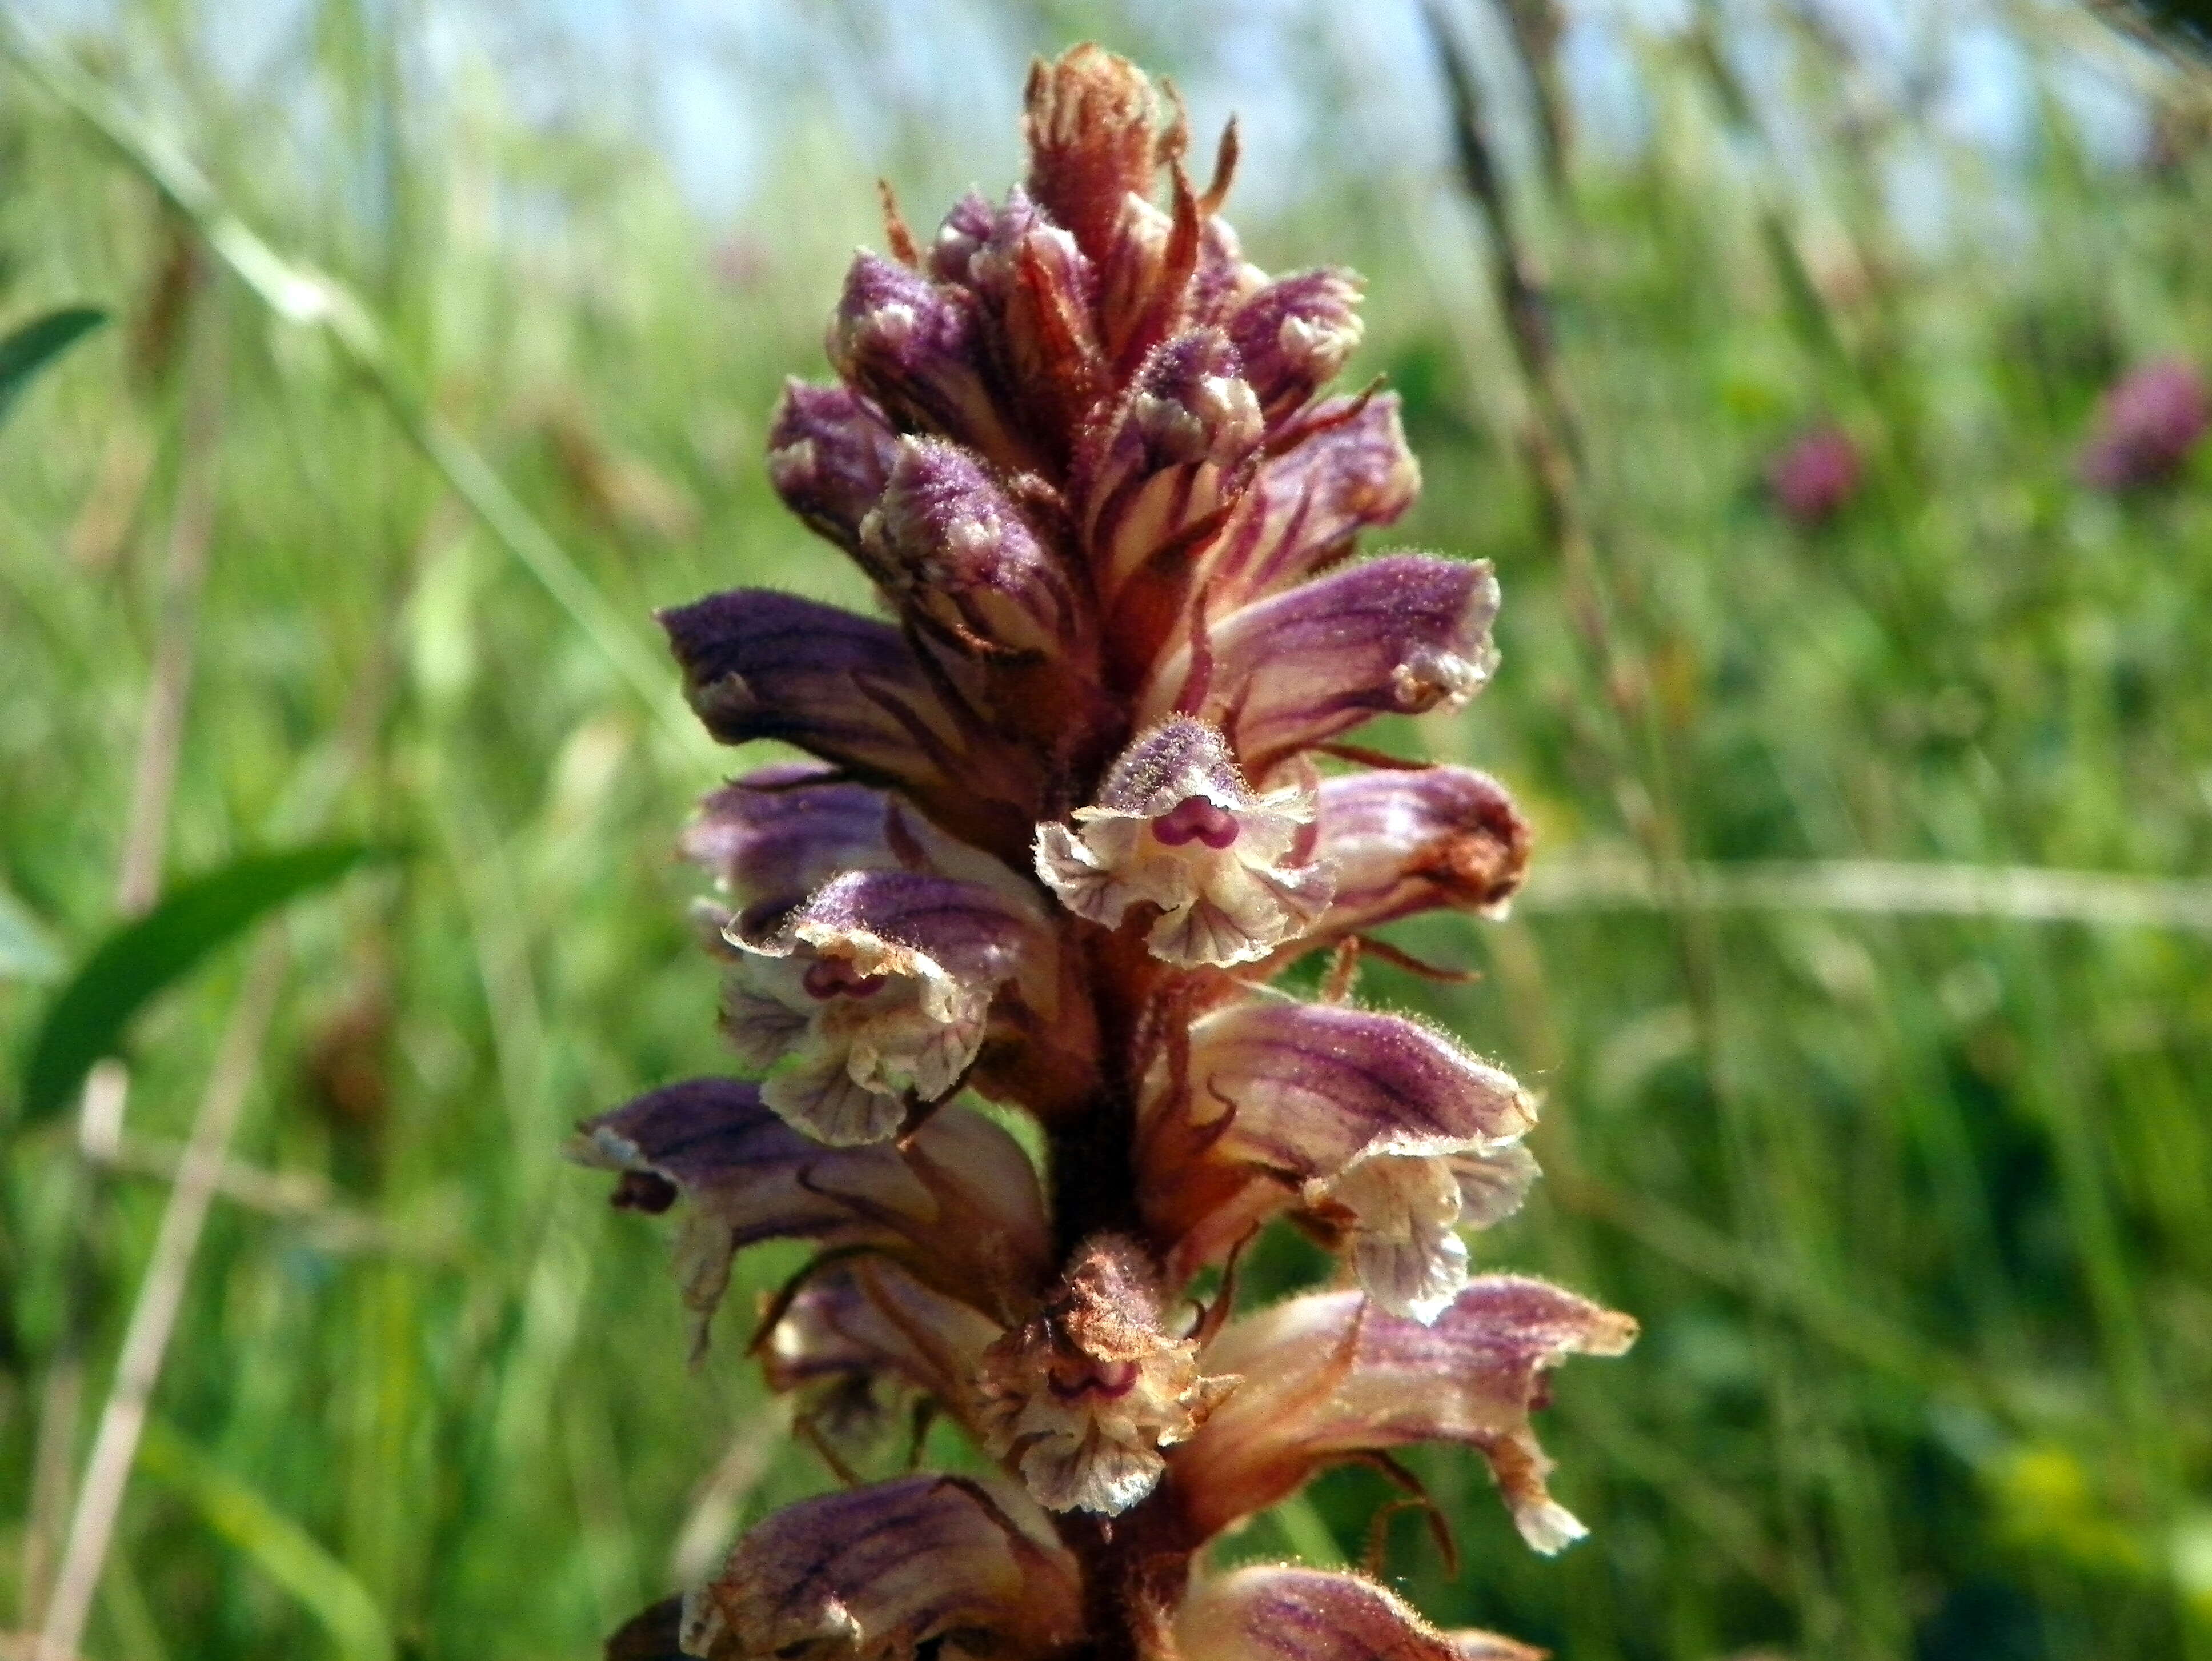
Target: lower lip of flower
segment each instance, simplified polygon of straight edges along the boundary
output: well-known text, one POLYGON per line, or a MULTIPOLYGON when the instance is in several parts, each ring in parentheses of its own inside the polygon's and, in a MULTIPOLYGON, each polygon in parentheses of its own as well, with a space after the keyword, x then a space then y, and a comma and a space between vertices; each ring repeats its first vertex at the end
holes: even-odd
POLYGON ((1064 1381, 1057 1373, 1048 1378, 1048 1385, 1055 1398, 1071 1402, 1090 1394, 1110 1400, 1126 1396, 1135 1387, 1141 1372, 1137 1363, 1122 1362, 1087 1369, 1072 1381, 1064 1381))
POLYGON ((825 958, 809 964, 801 976, 801 983, 808 996, 823 1001, 842 995, 860 998, 868 997, 880 989, 887 978, 883 976, 863 976, 855 971, 848 959, 825 958))
POLYGON ((1182 846, 1195 839, 1213 850, 1225 849, 1235 843, 1239 831, 1235 816, 1202 796, 1191 796, 1152 822, 1153 837, 1164 846, 1182 846))

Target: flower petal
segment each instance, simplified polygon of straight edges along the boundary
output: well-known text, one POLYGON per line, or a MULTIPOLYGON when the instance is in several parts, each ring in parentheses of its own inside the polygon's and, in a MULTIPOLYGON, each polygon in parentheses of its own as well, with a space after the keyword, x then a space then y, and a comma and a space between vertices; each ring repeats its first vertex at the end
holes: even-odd
POLYGON ((833 1148, 798 1134, 763 1102, 760 1086, 733 1080, 704 1077, 664 1087, 581 1124, 571 1156, 586 1164, 622 1172, 616 1203, 654 1213, 689 1201, 678 1247, 679 1277, 686 1303, 705 1327, 726 1287, 732 1256, 746 1245, 773 1238, 805 1238, 830 1244, 878 1244, 915 1268, 930 1285, 988 1308, 1037 1285, 1049 1247, 1035 1170, 1014 1140, 981 1115, 955 1106, 934 1114, 905 1144, 833 1148))
MULTIPOLYGON (((1190 1121, 1204 1127, 1231 1116, 1216 1146, 1223 1155, 1305 1178, 1334 1177, 1358 1160, 1382 1155, 1451 1154, 1502 1147, 1523 1135, 1536 1123, 1534 1100, 1508 1074, 1468 1054, 1444 1036, 1400 1016, 1348 1007, 1255 997, 1208 1013, 1190 1028, 1190 1121)), ((1173 1102, 1156 1097, 1147 1112, 1170 1111, 1173 1102)))
POLYGON ((1134 739, 1109 769, 1094 805, 1076 811, 1077 830, 1051 821, 1039 826, 1034 853, 1036 874, 1072 911, 1109 927, 1118 927, 1129 907, 1146 903, 1160 911, 1146 938, 1153 956, 1178 967, 1224 966, 1259 959, 1322 914, 1333 891, 1333 874, 1325 864, 1292 862, 1291 853, 1312 814, 1311 793, 1294 788, 1255 798, 1246 784, 1218 727, 1177 716, 1134 739))
POLYGON ((763 1360, 765 1381, 778 1393, 807 1389, 848 1408, 861 1402, 874 1405, 877 1390, 894 1383, 931 1396, 964 1426, 970 1425, 969 1387, 984 1348, 1000 1335, 1001 1326, 964 1301, 933 1291, 895 1263, 862 1258, 814 1277, 794 1294, 769 1337, 763 1360))
POLYGON ((1504 1275, 1475 1279, 1432 1325, 1376 1311, 1358 1292, 1299 1297, 1231 1325, 1205 1353, 1206 1366, 1243 1375, 1245 1384, 1215 1412, 1198 1435, 1170 1458, 1200 1530, 1209 1535, 1293 1492, 1312 1472, 1337 1457, 1432 1439, 1468 1444, 1485 1454, 1524 1540, 1547 1555, 1581 1536, 1582 1526, 1551 1498, 1543 1479, 1550 1468, 1530 1425, 1530 1412, 1544 1400, 1544 1374, 1572 1354, 1619 1355, 1635 1340, 1636 1322, 1543 1281, 1504 1275))
POLYGON ((1217 1259, 1248 1230, 1269 1214, 1296 1205, 1346 1251, 1364 1288, 1392 1312, 1433 1319, 1466 1282, 1467 1254, 1455 1229, 1485 1225, 1510 1212, 1533 1172, 1533 1160, 1490 1165, 1534 1124, 1535 1102, 1509 1074, 1467 1054, 1444 1037, 1395 1015, 1255 996, 1194 1021, 1179 1060, 1155 1074, 1146 1099, 1139 1154, 1148 1220, 1157 1238, 1171 1242, 1170 1270, 1185 1272, 1217 1259))
POLYGON ((1419 770, 1382 770, 1326 777, 1318 788, 1316 856, 1332 861, 1339 873, 1335 898, 1318 932, 1332 938, 1360 932, 1434 906, 1450 906, 1502 916, 1524 878, 1533 834, 1502 785, 1485 773, 1441 765, 1419 770))
POLYGON ((1018 1523, 1009 1509, 1022 1502, 957 1477, 917 1475, 806 1500, 771 1515, 739 1541, 721 1573, 684 1600, 683 1652, 707 1661, 757 1661, 763 1657, 802 1655, 822 1661, 908 1661, 925 1644, 959 1634, 986 1635, 985 1648, 1015 1661, 1043 1654, 1075 1636, 1081 1615, 1078 1570, 1064 1551, 1018 1523))
POLYGON ((922 872, 847 871, 821 886, 770 933, 732 937, 756 960, 738 966, 726 1008, 743 1018, 742 1042, 774 1033, 763 1007, 773 1001, 804 1019, 773 1056, 752 1055, 775 1068, 763 1086, 763 1100, 809 1135, 842 1147, 896 1135, 915 1100, 934 1102, 954 1090, 981 1049, 988 1010, 1000 986, 1022 971, 1024 957, 1048 957, 1053 941, 1036 918, 994 889, 922 872))
POLYGON ((687 697, 715 739, 733 745, 765 738, 786 741, 869 780, 925 786, 936 782, 933 761, 957 751, 963 739, 933 685, 896 629, 842 610, 766 589, 727 591, 659 614, 685 678, 687 697))
POLYGON ((703 798, 679 845, 685 856, 710 871, 739 910, 736 925, 741 933, 754 933, 787 912, 830 877, 844 869, 895 866, 899 862, 885 832, 890 799, 884 793, 843 780, 819 764, 785 764, 751 771, 703 798))
MULTIPOLYGON (((1462 1646, 1459 1635, 1438 1633, 1396 1595, 1370 1580, 1348 1573, 1291 1566, 1253 1566, 1200 1582, 1176 1617, 1176 1647, 1184 1661, 1474 1661, 1486 1652, 1462 1646)), ((1498 1639, 1487 1654, 1497 1661, 1540 1661, 1542 1652, 1498 1639)))
POLYGON ((1217 617, 1253 600, 1282 590, 1348 555, 1360 532, 1393 523, 1412 505, 1420 489, 1421 472, 1403 435, 1399 398, 1387 392, 1362 399, 1333 399, 1317 406, 1306 423, 1311 435, 1264 464, 1206 560, 1203 581, 1210 616, 1217 617))
POLYGON ((1379 714, 1411 714, 1464 703, 1485 685, 1497 660, 1489 631, 1498 607, 1498 587, 1488 565, 1396 555, 1356 566, 1233 611, 1214 626, 1204 656, 1185 646, 1154 672, 1143 701, 1144 719, 1154 721, 1178 709, 1222 725, 1253 776, 1263 780, 1278 763, 1379 714))

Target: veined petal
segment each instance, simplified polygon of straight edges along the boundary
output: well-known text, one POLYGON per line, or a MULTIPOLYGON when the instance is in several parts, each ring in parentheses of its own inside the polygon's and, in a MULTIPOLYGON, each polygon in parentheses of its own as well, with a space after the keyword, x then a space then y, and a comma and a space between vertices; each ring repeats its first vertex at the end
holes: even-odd
POLYGON ((1334 1235, 1366 1290, 1391 1311, 1432 1320, 1466 1283, 1467 1254, 1455 1229, 1486 1225, 1510 1212, 1534 1174, 1534 1161, 1507 1153, 1535 1123, 1535 1101, 1506 1073, 1466 1053, 1445 1037, 1401 1017, 1346 1007, 1255 997, 1207 1013, 1191 1025, 1181 1078, 1163 1066, 1146 1094, 1139 1155, 1148 1218, 1158 1237, 1176 1242, 1170 1267, 1187 1270, 1214 1258, 1264 1216, 1294 1205, 1334 1235))
POLYGON ((685 678, 687 697, 715 739, 733 745, 763 738, 784 740, 870 780, 896 783, 937 783, 934 759, 960 749, 961 734, 904 639, 895 628, 845 611, 769 590, 740 588, 659 614, 685 678))
POLYGON ((1497 660, 1489 631, 1498 607, 1498 589, 1489 565, 1395 555, 1355 566, 1233 611, 1212 628, 1205 656, 1185 646, 1154 672, 1143 700, 1144 718, 1157 721, 1178 709, 1220 724, 1254 775, 1264 780, 1279 762, 1380 714, 1413 714, 1463 704, 1486 684, 1497 660))
POLYGON ((1420 470, 1403 436, 1397 395, 1386 393, 1359 399, 1333 399, 1318 405, 1304 423, 1311 435, 1263 465, 1206 561, 1203 582, 1210 617, 1218 618, 1250 601, 1280 591, 1349 555, 1359 532, 1393 523, 1411 506, 1420 490, 1420 470))
POLYGON ((1074 829, 1052 821, 1040 826, 1035 852, 1036 873, 1072 911, 1109 927, 1117 927, 1131 906, 1147 904, 1159 910, 1146 939, 1153 955, 1176 966, 1229 965, 1259 959, 1322 914, 1334 886, 1326 864, 1295 861, 1291 853, 1312 813, 1310 793, 1292 788, 1255 797, 1246 784, 1218 729, 1189 718, 1176 718, 1134 739, 1109 770, 1095 804, 1076 811, 1074 829))
POLYGON ((1503 916, 1524 878, 1533 834, 1502 785, 1486 774, 1459 767, 1438 766, 1418 770, 1384 770, 1328 777, 1320 783, 1317 803, 1318 855, 1334 862, 1340 877, 1332 909, 1316 933, 1332 938, 1354 934, 1435 906, 1449 906, 1492 916, 1503 916))
MULTIPOLYGON (((1344 1007, 1255 997, 1206 1014, 1190 1027, 1189 1098, 1182 1110, 1196 1125, 1209 1126, 1229 1116, 1216 1146, 1224 1155, 1305 1178, 1333 1177, 1358 1160, 1384 1155, 1453 1154, 1499 1148, 1523 1135, 1536 1122, 1535 1101, 1508 1074, 1465 1052, 1444 1036, 1400 1016, 1344 1007)), ((1164 1094, 1150 1100, 1147 1115, 1176 1109, 1164 1094)))
POLYGON ((1164 1468, 1160 1449, 1188 1438, 1235 1384, 1232 1378, 1200 1376, 1195 1341, 1170 1337, 1164 1330, 1158 1275, 1139 1246, 1121 1237, 1101 1234, 1080 1244, 1062 1279, 1038 1311, 991 1346, 976 1376, 977 1415, 987 1446, 1017 1463, 1033 1497, 1050 1509, 1119 1513, 1151 1493, 1164 1468))
POLYGON ((1502 1275, 1474 1280, 1431 1325, 1381 1312, 1357 1292, 1300 1297, 1230 1325, 1205 1354, 1205 1365, 1242 1374, 1247 1382, 1171 1459, 1196 1524, 1208 1535, 1292 1493, 1314 1471, 1339 1457, 1433 1439, 1470 1445, 1485 1454, 1524 1540, 1541 1553, 1557 1552, 1584 1530, 1550 1495, 1544 1480, 1551 1467, 1534 1436, 1529 1414, 1544 1401, 1544 1375, 1571 1354, 1619 1355, 1635 1340, 1636 1322, 1543 1281, 1502 1275))
POLYGON ((834 1245, 877 1244, 912 1265, 931 1286, 989 1307, 1038 1284, 1049 1247, 1035 1170, 1014 1140, 981 1115, 953 1106, 934 1114, 902 1148, 887 1144, 830 1148, 793 1130, 765 1104, 757 1085, 708 1077, 667 1086, 583 1123, 570 1153, 582 1163, 621 1172, 615 1203, 656 1214, 688 1201, 677 1256, 684 1299, 700 1321, 700 1339, 726 1286, 732 1256, 744 1246, 775 1238, 804 1238, 834 1245))
POLYGON ((957 1477, 916 1475, 804 1500, 770 1516, 740 1540, 720 1573, 685 1598, 681 1640, 684 1653, 710 1661, 762 1661, 762 1658, 801 1656, 821 1661, 906 1661, 933 1640, 976 1634, 989 1652, 1018 1661, 1047 1653, 1079 1630, 1080 1592, 1077 1567, 1065 1552, 1016 1519, 1023 1501, 957 1477))
POLYGON ((878 1394, 889 1386, 900 1386, 930 1396, 963 1425, 970 1423, 969 1387, 985 1348, 1000 1335, 1001 1326, 967 1303, 932 1290, 895 1263, 861 1258, 814 1277, 794 1295, 769 1335, 763 1360, 765 1382, 775 1391, 810 1390, 819 1402, 848 1417, 848 1440, 865 1442, 877 1427, 865 1420, 887 1418, 878 1394))
POLYGON ((833 874, 853 868, 896 867, 899 862, 885 831, 890 799, 884 793, 843 780, 832 770, 816 764, 784 764, 749 772, 703 798, 679 845, 684 855, 710 872, 738 912, 735 925, 741 933, 754 933, 786 913, 833 874))
POLYGON ((1396 1594, 1360 1576, 1294 1566, 1253 1566, 1200 1582, 1177 1615, 1176 1647, 1184 1661, 1540 1661, 1543 1652, 1484 1634, 1449 1634, 1435 1630, 1396 1594))

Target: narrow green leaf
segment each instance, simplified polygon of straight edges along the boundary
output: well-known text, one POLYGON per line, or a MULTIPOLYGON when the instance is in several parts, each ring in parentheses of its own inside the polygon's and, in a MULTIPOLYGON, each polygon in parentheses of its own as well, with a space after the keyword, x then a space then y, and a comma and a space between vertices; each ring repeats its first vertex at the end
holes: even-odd
POLYGON ((43 981, 57 978, 64 967, 61 955, 46 932, 30 911, 4 889, 0 889, 0 980, 14 979, 43 981))
POLYGON ((303 894, 330 884, 366 860, 387 856, 389 851, 359 843, 331 843, 246 856, 178 885, 144 916, 118 927, 97 946, 59 994, 36 1035, 21 1078, 24 1122, 35 1123, 66 1105, 94 1062, 118 1052, 125 1030, 134 1014, 153 997, 185 976, 211 952, 246 931, 255 921, 303 894))
POLYGON ((160 1419, 149 1419, 143 1428, 136 1463, 141 1470, 194 1506, 210 1529, 248 1556, 258 1569, 304 1606, 322 1626, 345 1661, 391 1661, 396 1651, 388 1621, 361 1580, 298 1524, 275 1509, 264 1497, 160 1419))
POLYGON ((107 314, 94 307, 74 307, 58 309, 30 320, 0 339, 0 422, 4 422, 16 399, 34 377, 72 344, 105 321, 107 314))

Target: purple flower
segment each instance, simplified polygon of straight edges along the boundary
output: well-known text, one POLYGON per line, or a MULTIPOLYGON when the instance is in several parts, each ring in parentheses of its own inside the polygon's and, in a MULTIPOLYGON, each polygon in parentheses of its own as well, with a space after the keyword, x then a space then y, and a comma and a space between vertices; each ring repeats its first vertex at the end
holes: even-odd
POLYGON ((909 1264, 932 1285, 988 1306, 997 1289, 1038 1282, 1048 1252, 1043 1208, 1032 1171, 1017 1143, 981 1116, 956 1107, 937 1114, 901 1149, 884 1144, 834 1149, 798 1134, 765 1105, 757 1085, 708 1077, 666 1086, 580 1125, 574 1153, 580 1162, 618 1171, 615 1204, 657 1214, 683 1202, 686 1214, 677 1258, 685 1301, 698 1320, 700 1340, 726 1289, 732 1257, 745 1246, 775 1238, 810 1239, 840 1247, 869 1244, 909 1264))
POLYGON ((2191 363, 2175 356, 2148 362, 2125 375, 2104 395, 2090 435, 2076 464, 2081 481, 2095 489, 2115 491, 2136 489, 2167 481, 2178 474, 2212 423, 2212 399, 2203 375, 2191 363))
POLYGON ((1350 1001, 1361 954, 1393 951, 1375 932, 1425 910, 1500 916, 1526 873, 1530 831, 1500 782, 1468 768, 1402 765, 1340 740, 1370 718, 1458 709, 1488 683, 1500 591, 1490 565, 1410 553, 1361 559, 1359 538, 1405 514, 1421 484, 1392 396, 1328 391, 1360 340, 1358 277, 1328 266, 1270 277, 1220 216, 1238 154, 1232 128, 1198 183, 1181 111, 1127 62, 1087 46, 1035 70, 1026 98, 1027 179, 999 199, 963 197, 926 248, 887 207, 886 246, 853 263, 826 337, 836 385, 787 386, 769 430, 770 480, 788 506, 872 582, 881 618, 762 590, 732 590, 661 614, 690 700, 716 739, 792 745, 708 794, 682 843, 715 885, 696 908, 724 969, 723 1030, 750 1078, 671 1085, 582 1126, 577 1156, 616 1172, 618 1206, 675 1216, 678 1281, 702 1334, 742 1248, 780 1238, 811 1252, 763 1305, 755 1353, 848 1489, 769 1514, 709 1579, 623 1628, 618 1655, 910 1661, 924 1652, 1019 1661, 1139 1655, 1221 1661, 1529 1661, 1510 1640, 1437 1631, 1370 1579, 1284 1567, 1206 1575, 1208 1542, 1330 1465, 1432 1439, 1478 1448, 1530 1545, 1553 1552, 1581 1531, 1550 1494, 1532 1422, 1549 1370, 1573 1354, 1619 1354, 1634 1323, 1544 1282, 1471 1274, 1468 1236, 1512 1214, 1534 1183, 1535 1098, 1505 1069, 1431 1026, 1350 1001), (1237 1313, 1236 1252, 1284 1218, 1339 1256, 1345 1289, 1237 1313), (933 1418, 963 1434, 991 1479, 882 1475, 893 1426, 910 1426, 911 1462, 933 1418), (1327 1002, 1303 1002, 1265 983, 1295 958, 1336 946, 1327 1002), (1194 1303, 1194 1276, 1218 1267, 1219 1290, 1194 1303))
POLYGON ((1516 1210, 1537 1171, 1519 1141, 1536 1122, 1535 1101, 1504 1071, 1467 1055, 1445 1037, 1396 1015, 1254 997, 1203 1016, 1165 1058, 1140 1123, 1139 1168, 1155 1232, 1177 1243, 1170 1262, 1189 1269, 1219 1256, 1255 1223, 1285 1208, 1297 1208, 1336 1241, 1364 1290, 1387 1310, 1422 1321, 1435 1320, 1467 1283, 1468 1253, 1458 1228, 1486 1226, 1516 1210))
POLYGON ((1395 1661, 1541 1661, 1545 1652, 1486 1632, 1436 1632, 1394 1592, 1358 1575, 1288 1566, 1256 1566, 1238 1569, 1200 1585, 1180 1612, 1175 1629, 1178 1652, 1191 1661, 1369 1661, 1382 1656, 1395 1661))
POLYGON ((1859 450, 1849 435, 1833 423, 1818 427, 1793 441, 1768 464, 1767 484, 1782 514, 1801 527, 1812 528, 1832 518, 1856 493, 1863 470, 1859 450))
POLYGON ((1540 1281, 1503 1275, 1474 1281, 1431 1324, 1375 1311, 1357 1292, 1301 1296, 1231 1326, 1205 1354, 1206 1365, 1242 1375, 1246 1384, 1212 1415, 1204 1431, 1170 1459, 1181 1488, 1209 1531, 1278 1501, 1322 1465, 1350 1456, 1431 1439, 1475 1446, 1489 1463, 1518 1529, 1534 1550, 1555 1554, 1586 1531, 1550 1494, 1545 1480, 1551 1467, 1531 1428, 1530 1414, 1544 1401, 1544 1375, 1572 1354, 1615 1355, 1627 1349, 1638 1332, 1634 1321, 1540 1281))
POLYGON ((1096 803, 1074 811, 1075 830, 1052 821, 1037 827, 1036 873, 1073 913, 1112 928, 1135 905, 1155 916, 1146 939, 1153 957, 1181 967, 1228 966, 1261 958, 1319 915, 1334 889, 1328 866, 1297 861, 1295 851, 1313 817, 1312 792, 1293 787, 1256 797, 1246 784, 1218 728, 1180 716, 1134 740, 1107 775, 1096 803))
POLYGON ((1282 761, 1382 714, 1418 715, 1438 707, 1458 709, 1486 685, 1498 660, 1489 631, 1498 605, 1498 590, 1487 563, 1467 563, 1399 555, 1376 559, 1235 611, 1157 668, 1141 697, 1147 717, 1180 711, 1214 721, 1228 733, 1248 771, 1264 781, 1282 761))
POLYGON ((802 1502, 777 1513, 740 1541, 720 1573, 684 1600, 679 1641, 683 1653, 708 1661, 752 1661, 760 1657, 797 1655, 867 1661, 908 1656, 953 1634, 985 1637, 994 1652, 1023 1657, 1046 1655, 1080 1630, 1079 1571, 1060 1547, 1024 1524, 1010 1506, 1017 1502, 968 1479, 918 1475, 802 1502))

